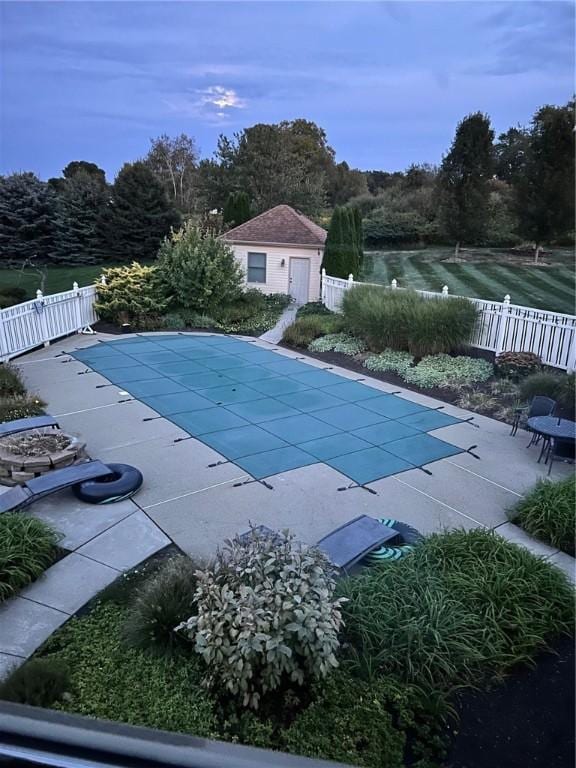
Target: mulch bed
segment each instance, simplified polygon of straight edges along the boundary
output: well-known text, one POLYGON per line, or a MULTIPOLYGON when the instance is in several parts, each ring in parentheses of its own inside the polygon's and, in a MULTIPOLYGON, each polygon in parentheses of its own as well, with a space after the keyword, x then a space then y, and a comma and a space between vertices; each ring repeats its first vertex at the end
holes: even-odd
POLYGON ((564 638, 555 644, 553 652, 543 653, 535 659, 535 667, 523 667, 516 670, 500 685, 487 692, 465 692, 459 696, 456 704, 459 720, 448 756, 444 764, 446 768, 573 768, 575 760, 574 724, 576 715, 574 694, 575 660, 574 638, 564 638))

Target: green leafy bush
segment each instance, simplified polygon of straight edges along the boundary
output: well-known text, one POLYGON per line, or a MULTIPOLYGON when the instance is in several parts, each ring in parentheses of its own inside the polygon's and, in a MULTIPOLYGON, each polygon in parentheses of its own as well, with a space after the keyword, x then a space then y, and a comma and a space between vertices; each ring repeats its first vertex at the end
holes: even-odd
POLYGON ((333 313, 320 301, 316 301, 307 303, 299 307, 296 314, 296 318, 300 318, 309 315, 332 315, 333 313))
POLYGON ((390 371, 403 375, 414 364, 414 356, 408 352, 390 349, 386 349, 378 354, 368 356, 362 365, 368 369, 374 371, 390 371))
POLYGON ((275 326, 283 310, 287 307, 291 300, 287 294, 273 294, 267 295, 256 289, 251 289, 244 292, 239 299, 230 304, 214 310, 215 322, 213 326, 226 333, 242 333, 258 335, 275 326))
POLYGON ((330 334, 318 338, 311 342, 309 346, 310 350, 316 352, 324 352, 333 351, 352 356, 362 353, 366 350, 366 346, 363 341, 345 333, 339 333, 337 334, 330 334))
POLYGON ((141 319, 148 314, 158 318, 165 311, 169 303, 169 298, 159 283, 157 271, 155 267, 141 265, 137 262, 128 265, 103 269, 103 274, 107 284, 97 283, 97 300, 94 307, 102 319, 115 323, 131 322, 137 318, 141 319))
POLYGON ((574 613, 572 588, 562 572, 525 549, 506 541, 492 532, 478 529, 470 531, 457 531, 429 536, 408 558, 394 563, 384 563, 340 582, 338 593, 348 599, 343 608, 348 659, 343 663, 358 674, 373 678, 381 674, 389 674, 402 681, 420 685, 426 690, 447 690, 459 685, 475 685, 494 675, 502 674, 516 663, 526 661, 558 634, 572 632, 574 613))
POLYGON ((192 734, 198 737, 214 738, 218 734, 213 703, 201 686, 202 673, 199 660, 195 656, 170 659, 158 658, 139 650, 127 647, 123 641, 124 617, 123 607, 112 602, 98 603, 88 615, 73 618, 49 639, 42 652, 45 658, 62 660, 69 667, 71 676, 70 695, 56 705, 58 709, 103 719, 148 727, 192 734))
MULTIPOLYGON (((284 735, 284 744, 289 751, 311 757, 332 760, 370 768, 404 768, 405 733, 395 725, 392 716, 405 694, 400 687, 383 680, 366 683, 337 672, 333 677, 327 680, 318 699, 299 715, 284 735)), ((405 717, 401 724, 406 725, 405 717)))
POLYGON ((40 415, 44 413, 45 404, 38 396, 29 395, 20 397, 4 397, 0 398, 0 422, 6 422, 26 417, 40 415))
POLYGON ((413 244, 422 240, 422 235, 426 222, 417 212, 399 212, 389 211, 383 208, 377 208, 370 213, 363 223, 365 242, 368 247, 385 246, 403 244, 413 244))
POLYGON ((522 379, 519 385, 520 396, 526 402, 530 402, 534 396, 546 396, 556 400, 559 404, 565 416, 569 418, 574 415, 576 396, 576 375, 559 373, 541 372, 529 375, 522 379))
POLYGON ((381 351, 385 349, 406 350, 417 356, 449 352, 465 344, 469 339, 476 321, 477 311, 473 304, 465 298, 427 299, 412 291, 405 290, 397 291, 377 286, 364 286, 358 285, 345 292, 342 304, 342 310, 346 327, 351 333, 364 339, 373 351, 381 351))
POLYGON ((448 355, 442 354, 423 358, 416 366, 407 369, 402 375, 407 382, 423 388, 449 388, 458 389, 464 386, 488 380, 493 374, 493 365, 487 361, 463 356, 452 357, 448 355))
POLYGON ((298 319, 284 330, 282 341, 287 344, 298 347, 308 348, 313 340, 321 336, 340 330, 341 319, 337 316, 333 315, 306 315, 298 319))
POLYGON ((495 363, 497 373, 504 378, 509 378, 517 381, 529 375, 537 372, 541 370, 542 364, 541 358, 536 354, 529 352, 522 352, 510 351, 501 353, 496 356, 495 363))
POLYGON ((185 322, 185 326, 188 328, 215 328, 217 321, 212 317, 206 314, 188 311, 183 311, 183 315, 185 322))
POLYGON ((158 274, 160 282, 164 287, 164 294, 172 297, 172 302, 174 306, 210 313, 215 309, 238 299, 242 291, 243 277, 241 268, 231 248, 222 240, 210 233, 205 233, 188 221, 180 230, 174 232, 162 242, 158 255, 158 274))
POLYGON ((58 534, 42 521, 19 512, 0 514, 0 602, 7 599, 35 579, 53 563, 57 552, 58 534))
POLYGON ((22 379, 20 372, 13 366, 7 363, 0 365, 0 398, 17 397, 21 397, 26 395, 26 387, 22 379))
POLYGON ((49 708, 53 706, 69 688, 69 669, 65 663, 57 659, 32 659, 28 663, 12 672, 8 678, 0 684, 0 699, 7 701, 33 706, 49 708))
POLYGON ((545 480, 539 481, 531 492, 521 499, 511 511, 510 516, 511 520, 535 537, 573 556, 575 552, 576 511, 576 478, 573 476, 558 482, 552 482, 545 480))
POLYGON ((249 537, 228 541, 212 566, 197 572, 198 586, 196 594, 197 613, 178 628, 194 642, 208 669, 206 684, 220 683, 245 706, 257 709, 262 695, 277 688, 288 680, 299 685, 324 676, 337 664, 335 653, 339 647, 338 634, 341 624, 340 601, 333 598, 335 583, 328 561, 320 551, 299 545, 287 532, 273 536, 261 535, 254 529, 249 537))
POLYGON ((171 559, 162 565, 141 587, 136 593, 126 619, 124 636, 129 645, 162 656, 170 656, 182 648, 183 638, 174 631, 176 626, 196 612, 194 597, 196 587, 196 564, 186 556, 179 556, 171 559))

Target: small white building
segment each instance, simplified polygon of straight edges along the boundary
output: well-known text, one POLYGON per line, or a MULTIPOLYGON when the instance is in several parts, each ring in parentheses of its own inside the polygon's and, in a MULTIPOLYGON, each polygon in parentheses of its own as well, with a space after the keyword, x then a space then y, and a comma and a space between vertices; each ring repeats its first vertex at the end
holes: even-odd
POLYGON ((321 266, 327 231, 287 205, 279 205, 226 232, 222 237, 232 248, 244 271, 247 287, 259 289, 266 293, 286 293, 292 296, 297 305, 320 299, 321 266))

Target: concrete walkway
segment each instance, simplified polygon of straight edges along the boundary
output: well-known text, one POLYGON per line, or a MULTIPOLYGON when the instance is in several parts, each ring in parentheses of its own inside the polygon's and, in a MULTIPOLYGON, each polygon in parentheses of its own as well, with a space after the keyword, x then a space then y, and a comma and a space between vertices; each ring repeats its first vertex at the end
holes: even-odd
POLYGON ((284 310, 284 311, 274 327, 259 337, 263 341, 275 344, 279 343, 281 340, 285 329, 294 322, 298 308, 297 306, 291 305, 284 310))
MULTIPOLYGON (((39 501, 28 510, 63 533, 62 544, 70 553, 18 597, 0 606, 0 671, 23 661, 66 619, 114 578, 172 542, 193 557, 210 557, 225 538, 246 530, 249 524, 291 529, 301 540, 311 543, 358 514, 401 519, 426 534, 453 528, 487 527, 556 564, 574 581, 574 559, 533 539, 508 521, 507 512, 538 479, 546 476, 547 468, 537 463, 538 448, 527 449, 528 435, 522 431, 510 438, 508 425, 476 414, 472 423, 458 423, 430 433, 477 454, 465 453, 427 465, 428 474, 417 468, 370 484, 373 494, 359 487, 347 489, 351 482, 326 464, 317 464, 272 476, 266 485, 254 481, 233 463, 223 463, 220 455, 78 361, 64 353, 108 338, 103 334, 96 337, 74 336, 17 360, 30 390, 39 392, 66 431, 81 435, 92 458, 135 464, 144 474, 144 485, 134 500, 99 508, 81 503, 68 492, 39 501)), ((445 412, 464 419, 473 414, 408 390, 400 390, 401 397, 433 407, 442 405, 445 412)), ((384 392, 392 390, 389 384, 331 365, 331 371, 384 392)), ((572 467, 554 464, 553 479, 570 474, 572 467)), ((303 354, 281 349, 276 352, 284 358, 303 358, 303 354)), ((305 361, 317 370, 328 367, 321 361, 307 357, 305 361)), ((271 344, 259 339, 253 345, 270 350, 271 344)))

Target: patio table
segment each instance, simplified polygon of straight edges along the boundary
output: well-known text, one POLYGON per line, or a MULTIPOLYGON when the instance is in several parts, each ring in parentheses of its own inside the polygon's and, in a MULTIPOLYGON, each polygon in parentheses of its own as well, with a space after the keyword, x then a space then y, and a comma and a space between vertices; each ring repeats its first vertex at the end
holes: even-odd
POLYGON ((540 462, 546 447, 551 438, 557 438, 565 440, 572 440, 576 441, 576 422, 567 419, 563 419, 553 416, 538 416, 528 419, 527 423, 531 430, 544 437, 544 439, 538 462, 540 462))

